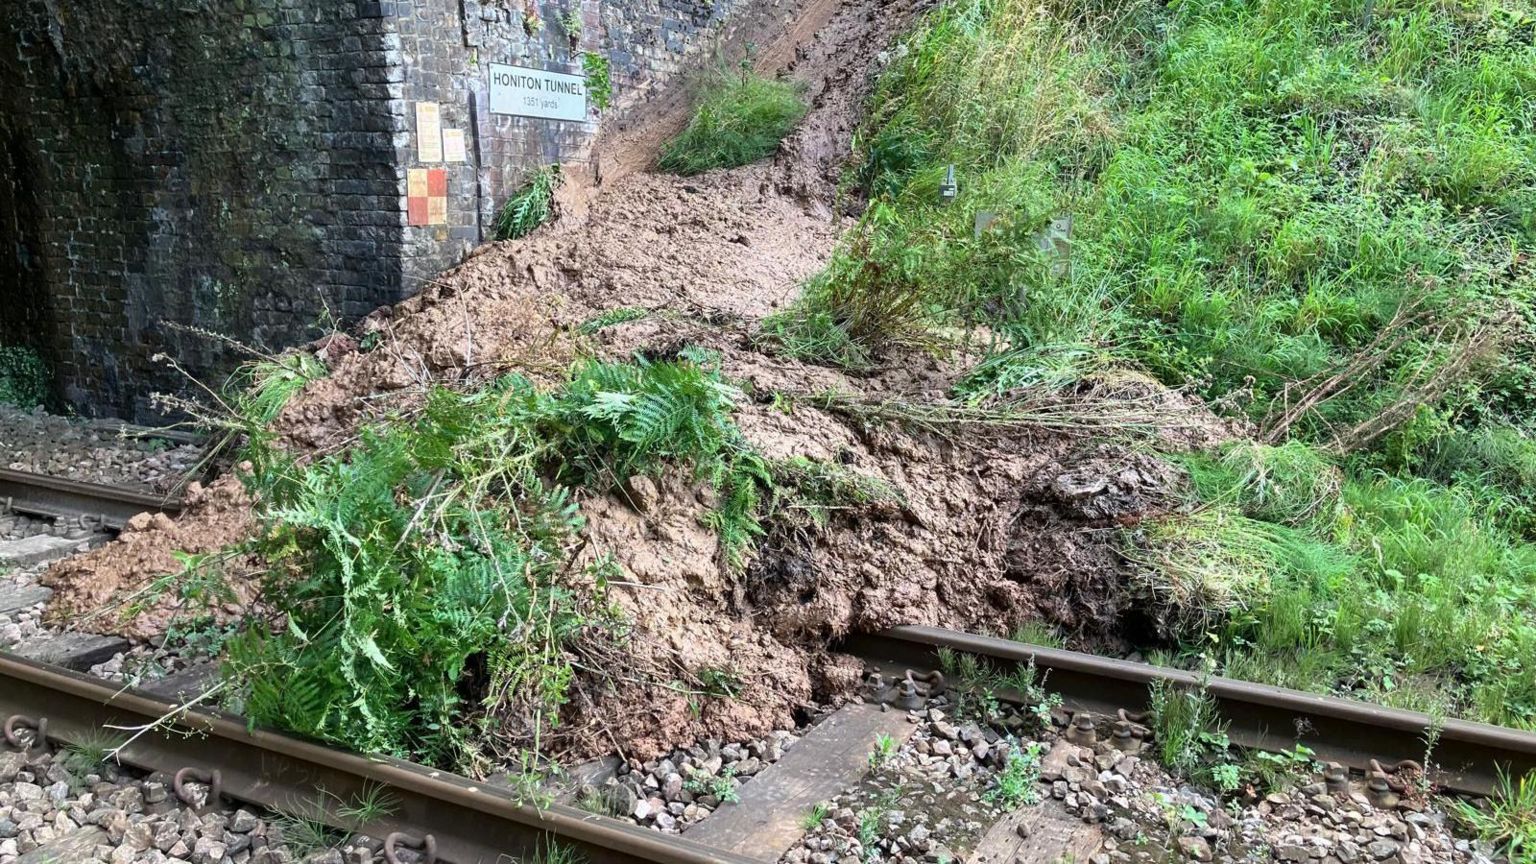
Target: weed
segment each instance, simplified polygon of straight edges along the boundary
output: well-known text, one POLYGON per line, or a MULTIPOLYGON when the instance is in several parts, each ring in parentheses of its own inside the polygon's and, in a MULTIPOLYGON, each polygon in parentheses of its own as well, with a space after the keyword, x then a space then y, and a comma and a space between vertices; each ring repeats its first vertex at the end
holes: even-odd
POLYGON ((338 799, 336 812, 342 818, 360 828, 395 814, 399 807, 399 800, 382 784, 366 782, 361 791, 355 796, 347 800, 338 799))
POLYGON ((1020 704, 1039 728, 1049 728, 1052 710, 1062 705, 1061 694, 1048 692, 1045 688, 1046 676, 1038 674, 1033 658, 1010 672, 1000 672, 990 661, 971 654, 940 648, 939 657, 956 717, 983 723, 996 721, 1000 712, 1000 698, 1005 697, 1020 704))
POLYGON ((1451 802, 1452 814, 1465 828, 1480 838, 1500 846, 1512 863, 1527 864, 1536 856, 1536 774, 1528 774, 1517 779, 1511 774, 1501 771, 1493 794, 1482 807, 1459 799, 1451 802))
POLYGON ((274 809, 274 814, 268 820, 271 827, 277 830, 278 840, 295 858, 301 860, 317 852, 337 847, 345 838, 344 834, 334 829, 327 823, 323 806, 318 803, 310 802, 274 809))
MULTIPOLYGON (((566 35, 569 42, 572 46, 579 44, 583 31, 581 14, 579 9, 571 9, 562 13, 559 17, 559 23, 562 30, 566 35)), ((590 89, 590 80, 587 85, 590 89)))
POLYGON ((36 352, 27 348, 0 345, 0 404, 10 405, 27 410, 50 403, 51 374, 47 366, 36 352))
POLYGON ((1031 645, 1055 648, 1065 648, 1065 641, 1056 629, 1051 625, 1041 621, 1032 621, 1019 625, 1008 637, 1013 641, 1031 645))
POLYGON ((700 771, 691 774, 684 783, 685 789, 698 795, 709 795, 724 803, 733 803, 740 800, 733 768, 727 767, 716 775, 710 775, 700 771))
POLYGON ((1006 763, 996 776, 994 785, 984 796, 986 800, 1009 811, 1025 805, 1032 805, 1039 802, 1038 784, 1041 769, 1040 764, 1044 748, 1039 742, 1032 742, 1010 750, 1006 763))
POLYGON ((688 126, 664 148, 658 164, 663 171, 689 176, 716 169, 741 166, 771 155, 781 140, 804 115, 806 108, 795 85, 762 77, 744 69, 738 73, 717 72, 705 82, 688 126))
POLYGON ((630 799, 613 786, 595 787, 588 786, 583 788, 578 795, 577 803, 580 808, 594 814, 623 818, 630 816, 630 799))
POLYGON ((1292 786, 1320 771, 1321 767, 1313 750, 1297 743, 1290 750, 1274 752, 1255 750, 1248 752, 1243 765, 1243 772, 1259 789, 1276 790, 1292 786))
POLYGON ((612 90, 610 62, 606 56, 590 52, 582 55, 582 64, 585 77, 587 97, 598 110, 605 110, 610 106, 612 98, 612 90))
POLYGON ((700 690, 706 695, 717 698, 735 698, 742 685, 739 676, 732 671, 726 669, 712 668, 702 668, 695 673, 698 680, 700 690))
POLYGON ((90 733, 82 735, 65 745, 62 760, 64 766, 71 774, 80 773, 89 773, 98 766, 115 758, 115 751, 123 742, 123 737, 105 730, 95 730, 90 733))
POLYGON ((580 864, 587 859, 572 846, 551 839, 544 843, 531 854, 519 859, 519 864, 580 864))
MULTIPOLYGON (((1230 743, 1225 732, 1225 724, 1220 720, 1215 702, 1204 689, 1183 689, 1158 679, 1151 687, 1149 704, 1151 720, 1159 760, 1175 774, 1222 787, 1224 783, 1213 776, 1214 767, 1225 764, 1230 743)), ((1222 775, 1230 779, 1230 772, 1223 768, 1222 775)))
POLYGON ((553 195, 561 180, 560 168, 554 165, 533 169, 520 188, 507 199, 497 217, 493 233, 497 240, 509 240, 524 237, 549 220, 553 214, 553 195))
POLYGON ((824 803, 818 803, 811 808, 802 822, 802 826, 806 832, 814 831, 824 823, 830 814, 829 806, 824 803))
POLYGON ((899 748, 899 742, 895 737, 881 732, 877 737, 874 748, 868 756, 868 765, 871 770, 877 770, 885 766, 894 756, 899 748))
POLYGON ((651 314, 650 310, 637 307, 617 307, 595 315, 582 323, 577 327, 578 332, 584 335, 591 335, 609 327, 643 319, 651 314))
POLYGON ((879 857, 879 849, 877 845, 881 835, 886 812, 883 808, 870 808, 861 811, 858 816, 857 836, 862 852, 862 857, 865 862, 873 861, 879 857))

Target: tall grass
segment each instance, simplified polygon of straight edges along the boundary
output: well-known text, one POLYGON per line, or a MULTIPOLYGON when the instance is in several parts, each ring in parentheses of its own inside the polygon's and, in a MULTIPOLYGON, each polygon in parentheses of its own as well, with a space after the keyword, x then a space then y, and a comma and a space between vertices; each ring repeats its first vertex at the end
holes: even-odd
POLYGON ((1058 390, 1114 364, 1135 365, 1259 429, 1263 441, 1184 459, 1191 481, 1190 510, 1128 531, 1126 552, 1169 640, 1248 676, 1416 706, 1445 704, 1465 717, 1536 726, 1536 615, 1531 574, 1536 453, 1536 272, 1529 266, 1536 225, 1536 55, 1529 9, 1509 3, 1430 4, 1393 0, 1196 0, 1173 4, 962 0, 939 7, 891 54, 858 137, 847 185, 872 202, 851 240, 789 310, 767 322, 765 332, 783 351, 819 362, 867 368, 902 350, 942 351, 983 323, 987 356, 955 385, 956 395, 981 406, 1027 388, 1058 390), (938 193, 951 166, 959 189, 947 202, 938 193))
POLYGON ((771 155, 784 137, 804 115, 806 108, 797 86, 792 83, 763 77, 744 69, 738 72, 719 71, 704 82, 689 125, 666 145, 658 162, 661 170, 686 176, 700 174, 711 170, 745 165, 771 155))

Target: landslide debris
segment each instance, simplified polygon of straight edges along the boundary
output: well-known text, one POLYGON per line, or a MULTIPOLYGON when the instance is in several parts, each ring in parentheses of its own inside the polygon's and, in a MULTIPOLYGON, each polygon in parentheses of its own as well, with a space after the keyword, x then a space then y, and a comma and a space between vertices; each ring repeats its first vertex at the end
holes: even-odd
MULTIPOLYGON (((745 568, 731 567, 706 519, 716 504, 705 484, 684 470, 639 478, 612 492, 580 490, 583 560, 610 555, 620 574, 608 593, 629 629, 615 668, 583 668, 548 750, 567 755, 613 751, 644 759, 696 738, 744 740, 794 726, 797 710, 816 702, 837 702, 856 684, 857 666, 828 652, 841 635, 899 624, 928 624, 1002 634, 1032 622, 1095 638, 1110 631, 1128 600, 1126 575, 1110 529, 1169 505, 1175 473, 1125 443, 1091 443, 1082 432, 1113 433, 1118 419, 1094 420, 1108 405, 1141 412, 1140 431, 1174 445, 1220 438, 1225 432, 1195 403, 1144 380, 1102 379, 1040 401, 1020 421, 980 422, 947 399, 961 367, 929 356, 910 356, 863 376, 786 359, 757 340, 757 322, 785 306, 829 259, 847 222, 839 214, 836 172, 883 51, 911 19, 913 3, 843 2, 787 71, 805 86, 811 109, 771 162, 689 178, 634 172, 594 189, 561 220, 523 239, 488 246, 405 302, 370 315, 356 336, 323 346, 329 373, 298 392, 272 426, 275 444, 300 457, 341 451, 367 421, 417 405, 433 383, 469 388, 510 370, 545 384, 559 381, 583 355, 612 360, 671 354, 685 344, 719 353, 721 373, 745 393, 733 416, 747 443, 766 458, 840 465, 893 491, 889 500, 770 525, 745 568), (674 682, 700 670, 729 670, 729 694, 689 693, 674 682)), ((164 530, 127 531, 119 541, 55 568, 44 579, 57 590, 50 615, 72 617, 122 599, 178 567, 172 551, 202 552, 236 542, 252 525, 235 476, 226 476, 194 498, 179 523, 164 530)), ((136 615, 96 618, 90 627, 144 638, 161 630, 173 604, 167 599, 136 615)))

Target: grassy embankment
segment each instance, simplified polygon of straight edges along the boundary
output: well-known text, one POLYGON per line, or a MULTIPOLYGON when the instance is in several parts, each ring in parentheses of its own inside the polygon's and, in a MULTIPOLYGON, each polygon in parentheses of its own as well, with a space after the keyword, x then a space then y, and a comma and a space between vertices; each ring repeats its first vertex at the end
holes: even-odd
POLYGON ((941 8, 894 52, 857 143, 855 185, 872 200, 857 232, 796 306, 764 328, 783 350, 821 362, 867 367, 894 349, 943 350, 973 325, 986 324, 989 354, 954 395, 983 404, 1020 385, 1062 385, 1093 369, 1128 365, 1204 396, 1216 410, 1249 422, 1254 441, 1221 452, 1178 456, 1191 467, 1191 512, 1128 531, 1125 543, 1173 661, 1258 680, 1516 726, 1536 727, 1536 389, 1531 333, 1536 293, 1536 20, 1527 6, 1319 0, 1102 5, 962 0, 941 8), (944 204, 939 189, 953 164, 959 195, 944 204))

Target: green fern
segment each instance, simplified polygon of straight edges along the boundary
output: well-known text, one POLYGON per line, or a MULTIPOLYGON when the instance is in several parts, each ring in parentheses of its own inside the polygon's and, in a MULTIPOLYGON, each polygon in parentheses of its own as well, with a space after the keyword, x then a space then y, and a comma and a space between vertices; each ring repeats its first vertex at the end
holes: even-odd
POLYGON ((553 215, 553 194, 560 182, 559 166, 549 166, 535 170, 519 190, 506 201, 499 214, 495 226, 495 236, 497 240, 517 239, 527 235, 547 221, 553 215))

